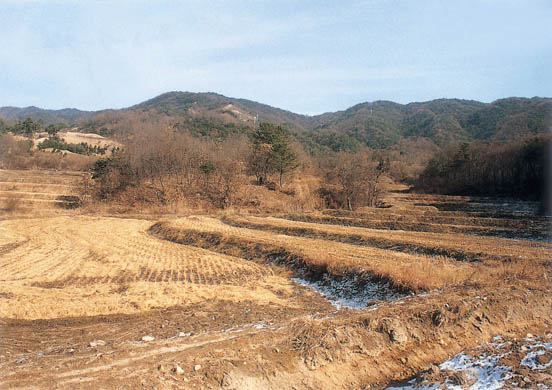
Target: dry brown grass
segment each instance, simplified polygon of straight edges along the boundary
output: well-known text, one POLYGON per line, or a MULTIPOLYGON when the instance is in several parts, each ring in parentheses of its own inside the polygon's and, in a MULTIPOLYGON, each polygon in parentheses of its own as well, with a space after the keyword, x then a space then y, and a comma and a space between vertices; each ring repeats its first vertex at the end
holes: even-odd
MULTIPOLYGON (((388 209, 373 209, 360 212, 349 212, 342 210, 326 210, 323 214, 338 217, 345 217, 360 218, 372 221, 389 221, 415 223, 430 223, 447 224, 459 226, 502 227, 506 228, 511 227, 515 228, 527 226, 527 220, 536 221, 544 221, 544 218, 520 219, 503 218, 475 216, 463 214, 461 215, 443 215, 443 213, 416 213, 406 209, 396 210, 390 208, 388 209)), ((412 210, 418 207, 411 207, 412 210)))
MULTIPOLYGON (((75 205, 67 200, 78 195, 78 183, 82 180, 83 172, 48 170, 0 170, 0 202, 11 197, 16 197, 19 203, 18 212, 37 216, 47 214, 54 214, 62 209, 66 210, 71 208, 75 205)), ((10 213, 13 217, 16 213, 10 213)))
POLYGON ((217 254, 197 248, 174 244, 151 237, 145 230, 153 223, 143 220, 84 217, 57 217, 1 221, 0 228, 4 240, 0 240, 0 266, 3 280, 0 289, 0 317, 31 319, 121 313, 134 313, 155 308, 190 304, 212 298, 238 300, 247 297, 262 304, 281 302, 281 298, 273 293, 273 289, 293 291, 293 283, 285 278, 273 275, 269 268, 238 258, 217 254))
POLYGON ((525 287, 531 289, 543 289, 548 292, 551 289, 552 275, 548 266, 541 263, 535 263, 525 260, 518 259, 510 262, 496 261, 489 262, 482 272, 474 277, 474 281, 482 285, 489 286, 510 286, 525 287))
POLYGON ((473 266, 469 264, 462 264, 445 257, 434 257, 415 255, 374 248, 362 247, 329 241, 279 235, 257 230, 231 227, 214 218, 200 216, 179 219, 167 222, 159 226, 157 231, 170 239, 179 241, 179 234, 187 234, 191 231, 219 234, 224 237, 237 239, 255 244, 281 247, 300 256, 310 268, 323 269, 333 275, 356 274, 363 274, 390 281, 395 287, 410 290, 429 290, 448 286, 466 281, 474 272, 473 266))
MULTIPOLYGON (((63 171, 0 171, 0 195, 4 193, 19 199, 21 208, 0 224, 0 265, 5 275, 0 292, 0 316, 26 318, 49 318, 62 316, 119 313, 133 313, 158 307, 195 302, 214 296, 237 300, 244 296, 253 296, 260 302, 279 302, 272 292, 273 285, 292 291, 293 285, 289 280, 273 275, 266 266, 244 260, 262 249, 276 253, 281 250, 284 258, 299 262, 300 266, 337 276, 359 275, 388 281, 397 288, 416 291, 438 289, 464 283, 490 286, 508 283, 520 283, 529 286, 542 286, 549 276, 545 263, 550 259, 552 244, 441 232, 433 233, 365 228, 291 221, 283 218, 227 215, 229 219, 255 225, 253 229, 232 227, 213 217, 203 216, 180 218, 159 224, 157 233, 173 241, 185 240, 196 247, 175 244, 157 239, 146 232, 159 216, 173 213, 190 214, 190 204, 175 204, 138 210, 122 206, 92 203, 79 212, 96 216, 86 217, 63 211, 72 217, 26 219, 15 219, 27 207, 34 212, 42 210, 61 194, 69 194, 82 177, 82 173, 63 171), (272 228, 282 228, 284 232, 293 233, 293 229, 309 232, 375 239, 382 239, 402 245, 447 249, 480 255, 483 263, 461 263, 447 256, 428 256, 401 252, 397 250, 349 244, 317 238, 308 238, 281 234, 272 228), (111 213, 117 218, 95 217, 111 213), (197 248, 201 246, 208 247, 212 252, 197 248)), ((308 203, 310 188, 308 182, 302 195, 301 185, 295 189, 295 196, 308 203)), ((365 215, 391 215, 386 210, 366 210, 365 215)), ((285 200, 293 197, 266 190, 275 199, 285 200)), ((59 213, 60 208, 52 208, 52 212, 59 213)))
POLYGON ((41 151, 37 150, 30 154, 21 154, 10 156, 0 166, 6 168, 19 170, 28 169, 72 170, 81 171, 88 170, 93 164, 97 157, 77 154, 66 152, 59 152, 53 153, 50 151, 41 151))
POLYGON ((237 194, 239 201, 238 208, 265 212, 307 212, 315 210, 321 207, 322 202, 316 191, 318 183, 313 177, 309 176, 305 178, 295 178, 289 183, 285 184, 283 189, 279 189, 272 191, 265 187, 252 184, 248 184, 242 185, 237 194))
MULTIPOLYGON (((281 218, 229 215, 223 217, 255 225, 251 228, 232 227, 211 216, 182 216, 160 223, 155 214, 182 213, 174 206, 136 210, 123 205, 89 203, 79 214, 58 209, 51 218, 23 216, 20 209, 0 221, 0 323, 5 326, 2 341, 13 386, 32 386, 40 374, 40 383, 54 383, 58 375, 83 380, 92 387, 111 388, 122 384, 139 388, 148 376, 135 376, 136 372, 151 372, 151 367, 172 367, 177 361, 183 368, 202 364, 201 375, 191 369, 190 384, 215 387, 239 366, 251 377, 260 378, 259 372, 272 373, 270 383, 256 382, 259 387, 288 388, 315 374, 321 379, 311 387, 338 388, 347 382, 357 388, 407 376, 472 345, 488 341, 492 336, 506 332, 533 332, 534 326, 550 325, 550 243, 511 240, 454 233, 384 230, 290 221, 281 218), (264 260, 337 276, 384 279, 399 288, 415 290, 441 289, 379 304, 374 309, 337 311, 308 289, 297 286, 288 279, 291 273, 277 266, 266 266, 264 260), (415 249, 420 246, 481 254, 482 263, 460 262, 445 256, 425 256, 400 252, 406 243, 415 249), (190 340, 207 343, 184 352, 188 341, 173 337, 184 327, 200 331, 190 340), (217 330, 258 322, 264 323, 267 328, 236 333, 217 330), (351 244, 323 239, 325 233, 367 242, 351 244), (368 246, 372 238, 398 245, 384 249, 368 246), (100 318, 62 318, 49 321, 19 321, 10 319, 43 319, 96 315, 100 318), (393 342, 393 333, 405 331, 406 343, 393 342), (154 344, 136 342, 146 333, 156 337, 154 344), (103 339, 107 345, 98 349, 89 347, 92 339, 103 339), (60 365, 60 371, 35 370, 39 363, 51 367, 60 365), (16 364, 14 355, 28 357, 24 364, 16 364), (155 234, 186 245, 158 239, 155 234), (97 383, 110 375, 115 379, 97 383), (37 351, 48 351, 40 359, 37 351), (72 352, 68 366, 68 345, 72 352), (178 352, 165 352, 174 346, 178 352), (222 335, 227 341, 216 341, 222 335)), ((0 190, 23 196, 37 209, 51 197, 66 194, 79 177, 69 172, 0 171, 0 190)), ((422 222, 424 214, 405 197, 393 212, 405 220, 412 210, 422 222)), ((397 219, 388 211, 363 209, 361 218, 397 219)), ((442 216, 469 220, 462 212, 445 213, 423 208, 435 221, 442 216)), ((170 379, 161 368, 152 374, 162 388, 170 379)), ((75 386, 75 380, 64 385, 75 386)))
POLYGON ((16 194, 9 193, 9 194, 2 199, 3 201, 3 208, 5 212, 10 213, 18 212, 21 207, 21 202, 22 204, 20 197, 16 194))
MULTIPOLYGON (((366 228, 386 230, 399 230, 438 233, 455 233, 475 235, 489 235, 498 236, 503 235, 515 237, 515 236, 524 232, 518 228, 489 225, 483 226, 474 225, 458 223, 438 223, 432 222, 429 218, 423 222, 423 220, 414 220, 408 217, 394 220, 373 218, 332 216, 314 213, 312 214, 288 214, 284 217, 291 220, 316 223, 321 223, 340 226, 362 227, 366 228)), ((529 232, 539 230, 540 227, 536 229, 525 227, 529 232)))
MULTIPOLYGON (((84 142, 92 146, 97 145, 101 147, 107 146, 122 147, 123 145, 116 141, 112 139, 104 137, 98 134, 92 133, 82 133, 67 131, 69 132, 58 132, 57 136, 62 139, 67 143, 79 144, 84 142)), ((48 133, 41 133, 39 137, 33 141, 36 144, 42 142, 48 138, 48 133)))
POLYGON ((268 230, 272 228, 295 230, 297 232, 327 234, 349 237, 356 236, 367 240, 378 239, 395 242, 399 248, 403 244, 428 248, 442 249, 452 251, 458 251, 475 255, 482 260, 496 258, 513 259, 524 259, 531 263, 549 261, 552 255, 552 243, 508 239, 504 238, 448 233, 419 232, 398 230, 383 230, 364 228, 293 221, 283 218, 236 215, 230 215, 226 217, 230 223, 244 224, 268 230))
POLYGON ((17 169, 8 170, 0 169, 0 183, 21 184, 25 183, 36 186, 46 186, 65 185, 72 186, 83 176, 83 172, 70 170, 59 170, 55 169, 51 170, 45 169, 37 170, 17 169))

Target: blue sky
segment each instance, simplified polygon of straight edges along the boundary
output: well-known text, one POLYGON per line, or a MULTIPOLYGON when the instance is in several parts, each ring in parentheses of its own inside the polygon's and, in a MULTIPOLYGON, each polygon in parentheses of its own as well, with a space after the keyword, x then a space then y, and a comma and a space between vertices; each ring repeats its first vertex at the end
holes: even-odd
POLYGON ((313 114, 343 109, 364 101, 389 100, 404 103, 445 97, 489 101, 508 96, 552 96, 552 0, 451 0, 265 1, 141 1, 66 1, 0 0, 0 106, 36 106, 47 108, 73 107, 90 110, 130 106, 167 91, 178 90, 200 92, 211 91, 234 97, 246 98, 300 113, 313 114))

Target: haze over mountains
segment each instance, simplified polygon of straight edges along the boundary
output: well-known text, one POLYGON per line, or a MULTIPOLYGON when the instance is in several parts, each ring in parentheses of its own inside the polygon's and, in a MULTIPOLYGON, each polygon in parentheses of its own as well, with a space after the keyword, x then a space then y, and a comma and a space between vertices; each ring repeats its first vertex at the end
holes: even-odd
POLYGON ((301 115, 249 100, 228 97, 214 93, 169 92, 133 106, 118 110, 83 111, 72 108, 57 110, 47 110, 35 107, 18 108, 14 107, 0 107, 0 117, 8 122, 29 117, 48 123, 61 122, 79 127, 84 131, 97 131, 101 128, 106 128, 115 133, 120 130, 120 123, 138 115, 145 121, 154 121, 164 118, 170 120, 177 128, 190 130, 193 134, 208 136, 224 136, 235 133, 245 133, 261 120, 286 125, 302 142, 336 150, 350 150, 363 144, 375 148, 384 148, 410 137, 425 137, 439 146, 444 146, 463 141, 482 140, 489 141, 510 140, 525 136, 549 132, 552 107, 552 98, 506 98, 487 103, 470 100, 450 99, 440 99, 418 103, 400 104, 388 101, 379 101, 358 104, 343 111, 331 112, 313 116, 301 115))

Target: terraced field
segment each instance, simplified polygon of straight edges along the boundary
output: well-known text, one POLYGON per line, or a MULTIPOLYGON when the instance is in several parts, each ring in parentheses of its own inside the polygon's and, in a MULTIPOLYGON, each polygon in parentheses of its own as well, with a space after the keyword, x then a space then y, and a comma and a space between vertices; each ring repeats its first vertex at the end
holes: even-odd
MULTIPOLYGON (((532 217, 527 219, 513 218, 498 218, 488 217, 489 214, 478 212, 479 215, 484 215, 481 221, 474 217, 438 216, 426 212, 422 215, 410 215, 407 211, 406 215, 396 214, 370 215, 355 214, 343 216, 327 215, 313 215, 295 214, 285 215, 286 219, 298 221, 329 224, 341 226, 362 227, 371 229, 386 230, 400 230, 433 233, 450 233, 467 234, 477 236, 490 236, 519 239, 531 239, 544 240, 548 239, 547 227, 550 221, 545 218, 532 217)), ((514 213, 507 217, 515 217, 514 213)))
MULTIPOLYGON (((153 388, 295 389, 382 388, 392 380, 400 382, 500 334, 513 340, 530 332, 545 340, 552 329, 552 247, 548 234, 550 219, 534 215, 531 204, 498 205, 491 200, 393 193, 385 201, 393 207, 352 212, 329 210, 309 214, 251 215, 244 213, 187 216, 165 215, 158 218, 116 217, 60 208, 53 204, 48 216, 34 216, 26 211, 5 213, 0 220, 0 387, 77 388, 153 388), (335 303, 340 299, 354 299, 354 310, 335 303)), ((1 171, 2 194, 20 196, 33 206, 63 195, 72 195, 80 176, 75 173, 1 171)), ((434 380, 447 380, 443 374, 434 380)))
MULTIPOLYGON (((134 313, 152 308, 194 303, 215 297, 232 299, 248 292, 248 286, 254 283, 254 289, 262 290, 264 286, 273 286, 291 285, 285 279, 274 276, 270 269, 236 257, 223 256, 197 248, 163 242, 145 233, 151 222, 127 219, 76 217, 58 217, 1 223, 1 229, 12 236, 10 242, 2 245, 0 265, 3 271, 0 299, 4 301, 0 307, 1 317, 34 319, 117 313, 134 313)), ((264 292, 260 291, 256 293, 262 302, 264 292)))
POLYGON ((30 170, 0 170, 0 211, 4 205, 10 200, 15 200, 19 211, 33 211, 42 210, 46 208, 73 208, 78 206, 77 202, 78 184, 84 174, 80 172, 71 172, 43 170, 38 171, 30 170))
POLYGON ((461 261, 478 261, 484 259, 505 259, 527 258, 543 261, 548 259, 552 245, 547 243, 469 235, 463 234, 421 232, 404 230, 386 230, 362 228, 339 225, 300 222, 283 218, 250 216, 227 216, 222 220, 229 225, 263 230, 283 234, 322 239, 411 253, 418 253, 436 256, 446 256, 461 261))
POLYGON ((408 254, 400 252, 333 242, 331 241, 276 234, 269 231, 241 228, 227 225, 217 219, 209 217, 194 217, 156 224, 152 227, 152 231, 160 236, 176 242, 189 243, 196 243, 195 237, 205 233, 204 242, 211 240, 215 242, 223 241, 226 236, 231 239, 230 249, 247 247, 266 246, 270 250, 291 255, 294 268, 306 268, 307 273, 321 274, 329 272, 338 276, 350 274, 373 276, 389 281, 397 288, 414 290, 440 288, 464 281, 474 272, 468 264, 462 265, 450 258, 408 254))

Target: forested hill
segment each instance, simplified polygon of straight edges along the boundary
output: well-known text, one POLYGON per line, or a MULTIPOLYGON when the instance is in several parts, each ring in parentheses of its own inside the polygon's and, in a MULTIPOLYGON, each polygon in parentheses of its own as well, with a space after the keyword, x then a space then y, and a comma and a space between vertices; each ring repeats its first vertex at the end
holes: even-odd
POLYGON ((552 113, 552 98, 506 98, 487 104, 475 101, 452 99, 440 99, 422 103, 412 103, 405 105, 384 101, 359 104, 341 112, 324 114, 310 119, 313 131, 322 133, 328 131, 347 136, 373 147, 385 147, 396 143, 402 138, 416 136, 429 138, 441 147, 460 141, 483 140, 509 140, 528 135, 548 132, 550 128, 550 117, 552 113))
POLYGON ((236 133, 248 132, 257 122, 267 121, 284 125, 297 135, 299 139, 311 149, 322 148, 334 150, 353 150, 362 145, 383 149, 409 137, 425 137, 440 146, 446 146, 460 141, 487 140, 491 141, 510 140, 529 135, 549 132, 552 112, 552 98, 508 98, 486 103, 469 100, 441 99, 419 103, 401 104, 385 101, 358 104, 346 110, 314 116, 305 116, 244 99, 230 98, 214 93, 169 92, 126 109, 89 112, 74 109, 56 110, 44 110, 34 107, 22 109, 7 107, 0 108, 0 118, 9 121, 30 117, 48 123, 59 122, 80 127, 84 131, 98 131, 102 128, 115 132, 120 131, 132 131, 132 122, 138 118, 140 123, 167 121, 179 128, 188 130, 193 134, 204 136, 223 137, 236 133))
POLYGON ((235 121, 247 123, 253 121, 262 121, 278 123, 293 128, 301 128, 308 124, 308 117, 303 115, 297 114, 267 105, 245 99, 231 98, 215 93, 168 92, 129 108, 136 110, 155 110, 172 117, 201 116, 216 118, 229 122, 235 121))
POLYGON ((57 123, 55 122, 74 123, 83 118, 93 116, 96 112, 88 111, 84 111, 73 108, 68 108, 57 110, 53 110, 43 109, 33 106, 21 108, 17 107, 5 106, 7 107, 0 107, 0 118, 6 120, 22 120, 29 117, 36 121, 42 121, 46 124, 57 123))

